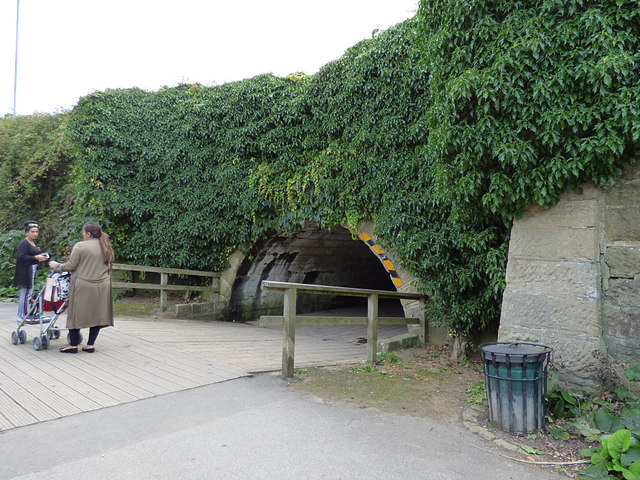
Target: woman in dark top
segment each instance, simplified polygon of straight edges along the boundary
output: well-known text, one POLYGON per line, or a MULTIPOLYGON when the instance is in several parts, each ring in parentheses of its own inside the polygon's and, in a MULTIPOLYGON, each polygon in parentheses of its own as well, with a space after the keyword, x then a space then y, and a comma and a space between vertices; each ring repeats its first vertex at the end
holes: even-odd
POLYGON ((17 252, 15 272, 13 281, 14 285, 21 288, 19 297, 18 308, 18 325, 20 325, 25 318, 29 310, 29 301, 32 297, 35 280, 35 273, 40 262, 46 261, 50 256, 46 253, 41 253, 40 248, 35 243, 39 233, 39 226, 37 222, 31 221, 27 221, 25 224, 26 237, 19 244, 17 252))

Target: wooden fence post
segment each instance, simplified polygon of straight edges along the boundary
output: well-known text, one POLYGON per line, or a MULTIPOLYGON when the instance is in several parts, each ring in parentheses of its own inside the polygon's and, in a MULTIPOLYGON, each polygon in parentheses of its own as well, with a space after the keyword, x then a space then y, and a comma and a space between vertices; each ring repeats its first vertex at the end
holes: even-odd
MULTIPOLYGON (((161 288, 160 291, 160 305, 161 313, 165 311, 167 307, 167 290, 161 288)), ((168 274, 166 273, 161 273, 161 279, 160 283, 161 287, 163 286, 167 286, 168 284, 168 274)))
POLYGON ((215 301, 219 301, 219 284, 220 272, 207 272, 191 270, 148 266, 144 266, 113 263, 113 270, 116 271, 148 272, 160 274, 160 283, 146 283, 138 282, 112 281, 112 289, 136 289, 160 291, 160 309, 163 313, 168 307, 168 291, 196 292, 211 292, 215 301), (180 275, 204 277, 211 277, 211 286, 201 286, 174 284, 169 284, 169 275, 180 275), (218 297, 214 296, 218 293, 218 297))
POLYGON ((283 378, 294 378, 295 333, 296 321, 296 288, 287 288, 284 292, 284 305, 283 328, 283 333, 284 337, 283 342, 282 365, 282 374, 283 378))
POLYGON ((268 290, 284 291, 284 316, 261 316, 260 325, 273 324, 282 322, 283 330, 282 377, 291 379, 294 375, 295 329, 298 322, 296 315, 296 293, 303 293, 367 297, 367 317, 322 317, 303 315, 299 321, 302 325, 362 325, 367 324, 367 361, 371 364, 377 363, 378 332, 378 324, 389 325, 402 323, 407 324, 419 324, 421 331, 419 337, 423 343, 426 339, 427 327, 424 314, 425 296, 415 293, 404 293, 398 292, 323 285, 306 284, 286 282, 263 280, 261 284, 261 289, 268 290), (387 317, 379 317, 379 298, 393 298, 419 300, 420 304, 420 311, 418 317, 405 318, 387 317))
POLYGON ((425 298, 422 296, 419 300, 419 309, 418 316, 420 323, 420 330, 419 337, 421 346, 425 344, 427 337, 427 328, 425 320, 425 315, 424 311, 425 305, 425 298))
POLYGON ((378 294, 368 295, 368 304, 367 311, 368 315, 367 326, 367 355, 369 364, 374 365, 377 361, 377 348, 378 326, 378 294))

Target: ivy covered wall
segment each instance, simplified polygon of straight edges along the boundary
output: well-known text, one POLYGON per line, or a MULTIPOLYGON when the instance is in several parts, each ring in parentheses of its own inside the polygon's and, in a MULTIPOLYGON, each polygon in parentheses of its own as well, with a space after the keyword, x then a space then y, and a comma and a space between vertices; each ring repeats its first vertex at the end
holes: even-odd
POLYGON ((71 113, 67 131, 77 146, 78 194, 85 213, 108 220, 118 253, 138 263, 201 269, 221 269, 232 249, 246 247, 272 232, 295 230, 310 219, 328 228, 345 223, 353 227, 362 219, 374 220, 379 243, 396 255, 436 300, 427 306, 429 320, 444 320, 458 332, 474 331, 498 318, 503 290, 509 231, 513 217, 527 204, 553 205, 562 191, 592 179, 596 184, 613 183, 624 167, 635 161, 640 133, 640 58, 640 12, 636 1, 543 0, 539 1, 423 0, 416 17, 362 42, 312 76, 298 74, 283 78, 267 75, 220 86, 185 85, 152 93, 135 90, 111 90, 83 97, 71 113))

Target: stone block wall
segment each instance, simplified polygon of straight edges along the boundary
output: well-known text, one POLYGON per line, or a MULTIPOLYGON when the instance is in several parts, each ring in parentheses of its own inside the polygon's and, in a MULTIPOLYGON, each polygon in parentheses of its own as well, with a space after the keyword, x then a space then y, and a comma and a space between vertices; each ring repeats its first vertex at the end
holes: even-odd
POLYGON ((601 298, 598 229, 600 192, 594 185, 585 187, 583 195, 566 194, 555 208, 547 210, 537 206, 528 207, 521 219, 516 220, 512 229, 500 325, 498 341, 519 341, 543 344, 554 348, 553 363, 562 373, 563 383, 582 390, 598 389, 598 383, 593 374, 599 365, 591 352, 602 348, 600 320, 599 315, 601 298))
POLYGON ((603 330, 603 338, 607 348, 608 355, 619 362, 634 364, 640 363, 640 350, 639 346, 640 334, 640 166, 630 167, 615 186, 603 188, 603 206, 605 215, 602 256, 603 278, 603 308, 602 312, 603 330))
POLYGON ((640 352, 636 344, 640 331, 640 170, 634 166, 614 186, 600 187, 590 184, 583 186, 583 194, 566 192, 557 205, 549 211, 536 206, 527 208, 522 218, 515 221, 512 230, 498 341, 523 341, 547 345, 554 349, 553 364, 560 371, 562 385, 575 390, 599 391, 613 384, 621 370, 615 366, 623 362, 640 363, 640 352))

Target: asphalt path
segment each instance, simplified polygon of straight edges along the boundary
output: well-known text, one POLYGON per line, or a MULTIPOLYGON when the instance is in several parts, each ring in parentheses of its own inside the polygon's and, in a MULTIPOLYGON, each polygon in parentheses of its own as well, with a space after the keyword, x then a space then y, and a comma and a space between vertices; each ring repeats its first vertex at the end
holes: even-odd
POLYGON ((294 390, 276 373, 232 380, 153 397, 16 428, 0 432, 0 479, 85 479, 173 479, 177 480, 226 479, 325 479, 366 480, 419 479, 450 480, 457 479, 540 480, 565 478, 552 470, 545 470, 510 459, 506 451, 496 447, 466 429, 442 423, 432 419, 387 414, 374 409, 339 403, 326 403, 318 398, 294 390))
POLYGON ((0 478, 5 479, 227 479, 451 479, 540 480, 561 478, 558 474, 511 460, 467 430, 428 419, 394 415, 346 404, 328 404, 314 397, 291 390, 279 376, 261 375, 251 378, 244 378, 152 398, 10 430, 0 434, 0 478))

